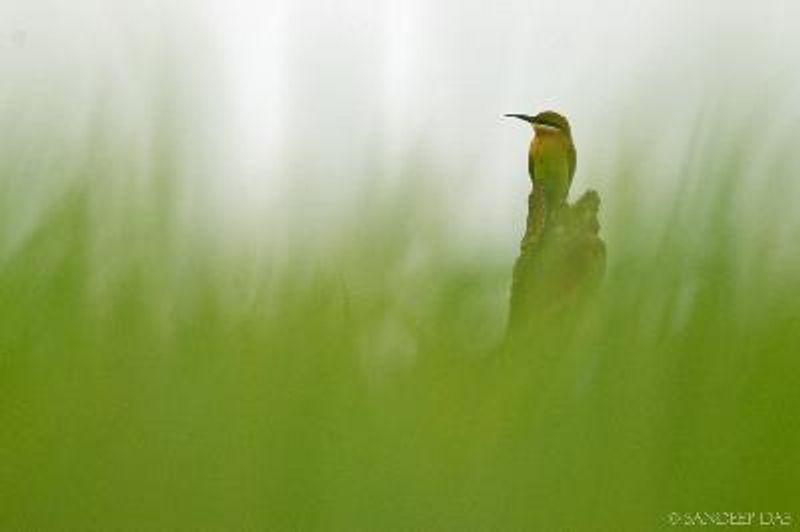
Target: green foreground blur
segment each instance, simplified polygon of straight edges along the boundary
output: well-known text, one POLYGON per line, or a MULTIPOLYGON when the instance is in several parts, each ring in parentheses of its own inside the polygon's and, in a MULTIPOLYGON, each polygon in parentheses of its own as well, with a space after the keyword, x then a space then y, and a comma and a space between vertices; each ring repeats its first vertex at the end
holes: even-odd
POLYGON ((120 194, 109 178, 143 172, 120 159, 73 154, 42 172, 72 177, 67 188, 46 203, 25 207, 26 189, 35 179, 26 163, 53 146, 25 149, 5 143, 0 164, 2 215, 0 239, 0 530, 653 530, 668 527, 669 512, 789 512, 800 521, 800 424, 800 270, 796 188, 800 167, 791 149, 772 149, 768 166, 755 169, 742 158, 751 140, 735 129, 720 132, 699 156, 679 155, 684 180, 674 198, 664 198, 654 215, 632 191, 652 166, 629 145, 604 196, 604 237, 609 245, 609 266, 601 292, 569 322, 538 323, 535 342, 500 350, 512 266, 431 252, 409 262, 409 248, 438 250, 436 239, 420 229, 445 222, 432 216, 416 226, 397 214, 416 210, 413 192, 392 209, 370 211, 318 256, 288 247, 257 262, 219 257, 212 245, 189 238, 176 218, 181 189, 170 177, 175 168, 168 146, 152 154, 148 185, 120 194))

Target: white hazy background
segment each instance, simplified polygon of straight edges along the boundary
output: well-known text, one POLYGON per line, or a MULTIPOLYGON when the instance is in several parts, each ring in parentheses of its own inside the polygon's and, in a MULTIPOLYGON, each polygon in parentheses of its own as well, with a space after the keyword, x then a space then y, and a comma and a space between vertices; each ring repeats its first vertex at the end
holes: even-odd
MULTIPOLYGON (((335 225, 340 218, 357 216, 366 187, 392 193, 414 176, 439 194, 456 241, 474 249, 491 248, 510 256, 521 232, 528 188, 525 157, 530 133, 524 124, 501 118, 502 113, 558 109, 570 117, 580 158, 573 194, 590 187, 604 191, 620 151, 621 135, 635 125, 636 141, 647 148, 655 169, 646 177, 667 193, 675 175, 674 155, 684 149, 688 131, 709 108, 742 114, 737 118, 764 123, 762 112, 796 130, 800 89, 800 3, 793 1, 592 1, 365 0, 175 1, 4 0, 0 7, 0 109, 6 135, 47 129, 49 135, 76 149, 93 150, 92 128, 100 114, 110 115, 121 146, 147 153, 149 138, 155 138, 163 106, 153 111, 153 83, 163 81, 180 95, 172 103, 181 117, 180 152, 194 192, 186 198, 202 198, 211 223, 245 239, 297 227, 309 234, 335 225)), ((25 184, 26 194, 47 194, 53 183, 25 184)), ((31 154, 31 165, 46 165, 48 153, 31 154)), ((762 135, 786 135, 771 128, 762 135)))

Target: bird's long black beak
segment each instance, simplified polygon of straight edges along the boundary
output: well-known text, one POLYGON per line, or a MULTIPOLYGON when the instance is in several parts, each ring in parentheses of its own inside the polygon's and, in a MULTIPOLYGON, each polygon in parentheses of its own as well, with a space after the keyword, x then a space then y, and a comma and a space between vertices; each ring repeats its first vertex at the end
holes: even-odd
POLYGON ((524 114, 506 114, 503 116, 508 117, 517 118, 530 123, 532 124, 535 123, 534 117, 524 114))

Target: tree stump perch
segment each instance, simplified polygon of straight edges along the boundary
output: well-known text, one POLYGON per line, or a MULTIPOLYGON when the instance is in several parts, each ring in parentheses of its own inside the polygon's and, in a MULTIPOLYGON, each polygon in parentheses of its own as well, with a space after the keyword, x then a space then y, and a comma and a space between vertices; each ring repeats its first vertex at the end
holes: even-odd
POLYGON ((542 192, 534 185, 529 197, 526 230, 520 245, 520 253, 514 265, 511 291, 508 330, 509 335, 525 334, 538 321, 562 317, 565 311, 573 307, 586 293, 599 284, 605 270, 606 254, 605 244, 599 235, 600 225, 598 219, 600 200, 599 194, 593 190, 586 191, 573 205, 566 203, 556 211, 548 213, 542 192))

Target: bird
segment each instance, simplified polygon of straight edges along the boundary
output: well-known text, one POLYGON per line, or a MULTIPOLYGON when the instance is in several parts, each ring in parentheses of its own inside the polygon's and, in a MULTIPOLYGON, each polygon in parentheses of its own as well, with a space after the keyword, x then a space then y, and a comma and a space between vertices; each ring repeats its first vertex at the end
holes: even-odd
POLYGON ((552 110, 547 110, 534 115, 511 113, 504 116, 522 120, 531 124, 534 130, 534 135, 530 143, 528 155, 528 169, 533 189, 529 197, 529 206, 526 232, 522 242, 522 250, 537 246, 544 236, 546 230, 553 226, 566 205, 569 191, 576 169, 577 153, 572 139, 570 126, 566 117, 552 110))
POLYGON ((577 153, 572 139, 570 126, 566 117, 554 111, 548 110, 532 116, 524 114, 508 114, 504 116, 520 119, 531 124, 534 130, 534 135, 531 141, 528 157, 528 166, 529 174, 534 186, 541 189, 544 194, 548 208, 551 213, 559 211, 564 207, 576 169, 577 153))

